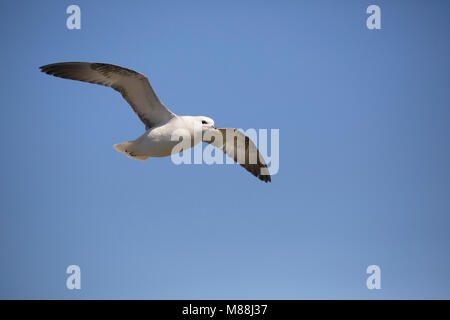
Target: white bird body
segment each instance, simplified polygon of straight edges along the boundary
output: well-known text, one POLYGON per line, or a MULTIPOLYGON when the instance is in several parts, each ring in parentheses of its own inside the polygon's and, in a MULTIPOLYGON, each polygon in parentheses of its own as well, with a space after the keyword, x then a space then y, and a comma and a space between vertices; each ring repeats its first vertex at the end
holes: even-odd
POLYGON ((133 159, 144 161, 151 157, 166 157, 190 148, 203 141, 219 148, 255 176, 265 182, 270 182, 271 178, 264 160, 253 142, 246 136, 234 128, 215 128, 213 119, 203 116, 178 116, 171 111, 161 102, 151 86, 146 76, 133 70, 115 65, 103 63, 77 62, 61 62, 40 67, 41 71, 47 74, 67 79, 75 80, 108 86, 121 93, 123 97, 130 105, 144 124, 146 128, 146 132, 136 140, 114 145, 116 150, 133 159), (183 144, 181 150, 174 147, 179 143, 182 136, 184 143, 187 136, 191 140, 183 144), (204 138, 203 133, 209 130, 213 137, 204 138), (242 143, 235 142, 235 138, 239 138, 242 143), (216 140, 216 136, 221 138, 216 140))
POLYGON ((199 116, 176 116, 161 124, 155 126, 149 129, 141 136, 137 140, 114 145, 115 149, 131 158, 144 161, 151 157, 164 157, 169 156, 174 153, 174 148, 180 141, 176 136, 191 137, 190 143, 188 144, 191 148, 203 141, 200 139, 194 139, 196 134, 195 130, 199 128, 206 129, 209 127, 214 129, 214 121, 210 118, 199 116), (201 120, 207 122, 208 126, 201 124, 201 120))

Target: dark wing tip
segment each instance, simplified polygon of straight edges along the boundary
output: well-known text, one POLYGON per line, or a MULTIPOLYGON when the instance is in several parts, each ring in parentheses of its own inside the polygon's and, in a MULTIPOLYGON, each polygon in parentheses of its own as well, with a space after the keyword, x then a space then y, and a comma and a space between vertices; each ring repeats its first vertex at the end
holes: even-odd
POLYGON ((259 163, 255 165, 255 164, 248 165, 244 164, 239 164, 243 167, 250 173, 257 178, 262 181, 266 183, 271 182, 271 175, 269 174, 262 174, 262 170, 265 169, 264 171, 267 171, 267 165, 259 163))
POLYGON ((45 66, 40 66, 39 68, 41 72, 47 72, 45 70, 47 69, 49 65, 43 65, 45 66))
POLYGON ((42 66, 39 67, 40 71, 49 75, 54 75, 58 69, 58 65, 62 65, 58 63, 54 64, 50 64, 42 66))
POLYGON ((56 63, 44 65, 39 67, 39 69, 43 72, 45 72, 45 70, 48 70, 55 66, 67 64, 67 63, 62 62, 64 63, 56 63))
POLYGON ((264 175, 260 174, 256 176, 262 181, 266 183, 271 182, 271 178, 270 174, 264 175))

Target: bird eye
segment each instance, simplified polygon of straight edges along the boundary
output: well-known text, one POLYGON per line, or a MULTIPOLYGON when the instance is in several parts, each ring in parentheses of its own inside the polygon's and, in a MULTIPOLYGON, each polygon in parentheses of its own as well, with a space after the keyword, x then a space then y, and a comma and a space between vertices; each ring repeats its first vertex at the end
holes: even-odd
POLYGON ((202 124, 207 124, 207 121, 203 120, 202 119, 202 124))

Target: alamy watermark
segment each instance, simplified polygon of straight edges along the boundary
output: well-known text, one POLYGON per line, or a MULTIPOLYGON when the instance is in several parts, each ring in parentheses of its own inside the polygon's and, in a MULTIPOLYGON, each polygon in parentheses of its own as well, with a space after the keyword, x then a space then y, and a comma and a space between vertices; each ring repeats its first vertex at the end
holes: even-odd
POLYGON ((77 30, 81 29, 81 10, 79 6, 77 5, 71 5, 67 7, 66 12, 67 14, 71 14, 67 17, 66 22, 66 27, 70 30, 79 29, 77 30))
POLYGON ((381 10, 379 6, 377 5, 371 5, 367 8, 366 13, 371 15, 366 19, 366 25, 369 30, 377 30, 381 29, 381 10))
POLYGON ((70 275, 66 278, 66 288, 70 290, 76 289, 79 290, 81 289, 81 270, 79 266, 77 265, 69 265, 66 270, 66 273, 70 275))
POLYGON ((260 165, 261 175, 274 175, 278 173, 279 169, 279 129, 256 129, 252 128, 245 130, 230 128, 202 130, 201 126, 196 126, 193 133, 186 129, 178 129, 173 132, 170 139, 176 143, 172 149, 171 158, 172 162, 177 165, 184 164, 233 164, 238 163, 242 165, 255 165, 266 164, 267 167, 260 165), (200 142, 208 142, 205 146, 200 142), (270 154, 269 151, 269 140, 270 142, 270 154), (217 150, 221 149, 223 153, 217 150))
POLYGON ((366 273, 371 275, 366 279, 366 285, 369 290, 377 289, 381 289, 381 268, 377 265, 371 265, 367 267, 366 272, 366 273))

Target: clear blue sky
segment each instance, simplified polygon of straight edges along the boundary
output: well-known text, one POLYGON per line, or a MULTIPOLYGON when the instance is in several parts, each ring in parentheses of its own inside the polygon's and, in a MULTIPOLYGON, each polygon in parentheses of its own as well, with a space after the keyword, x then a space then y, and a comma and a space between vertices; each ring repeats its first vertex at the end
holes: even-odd
POLYGON ((112 298, 181 299, 252 298, 257 299, 346 298, 367 299, 450 298, 450 105, 449 88, 450 82, 449 1, 378 1, 366 1, 64 1, 1 1, 0 31, 2 39, 0 80, 2 96, 0 131, 2 137, 0 223, 0 298, 112 298), (39 72, 38 66, 61 61, 92 61, 118 64, 146 73, 161 100, 177 114, 208 115, 220 126, 280 129, 280 169, 270 185, 262 183, 238 166, 175 165, 167 158, 136 162, 113 150, 113 144, 131 140, 143 133, 143 125, 118 93, 108 88, 50 77, 39 72), (82 271, 82 290, 68 291, 65 286, 67 265, 78 264, 82 271), (382 30, 371 31, 366 28, 366 7, 378 3, 382 13, 382 30), (82 30, 66 29, 66 7, 78 3, 82 12, 82 30), (382 269, 382 290, 366 289, 366 268, 373 263, 382 269))

